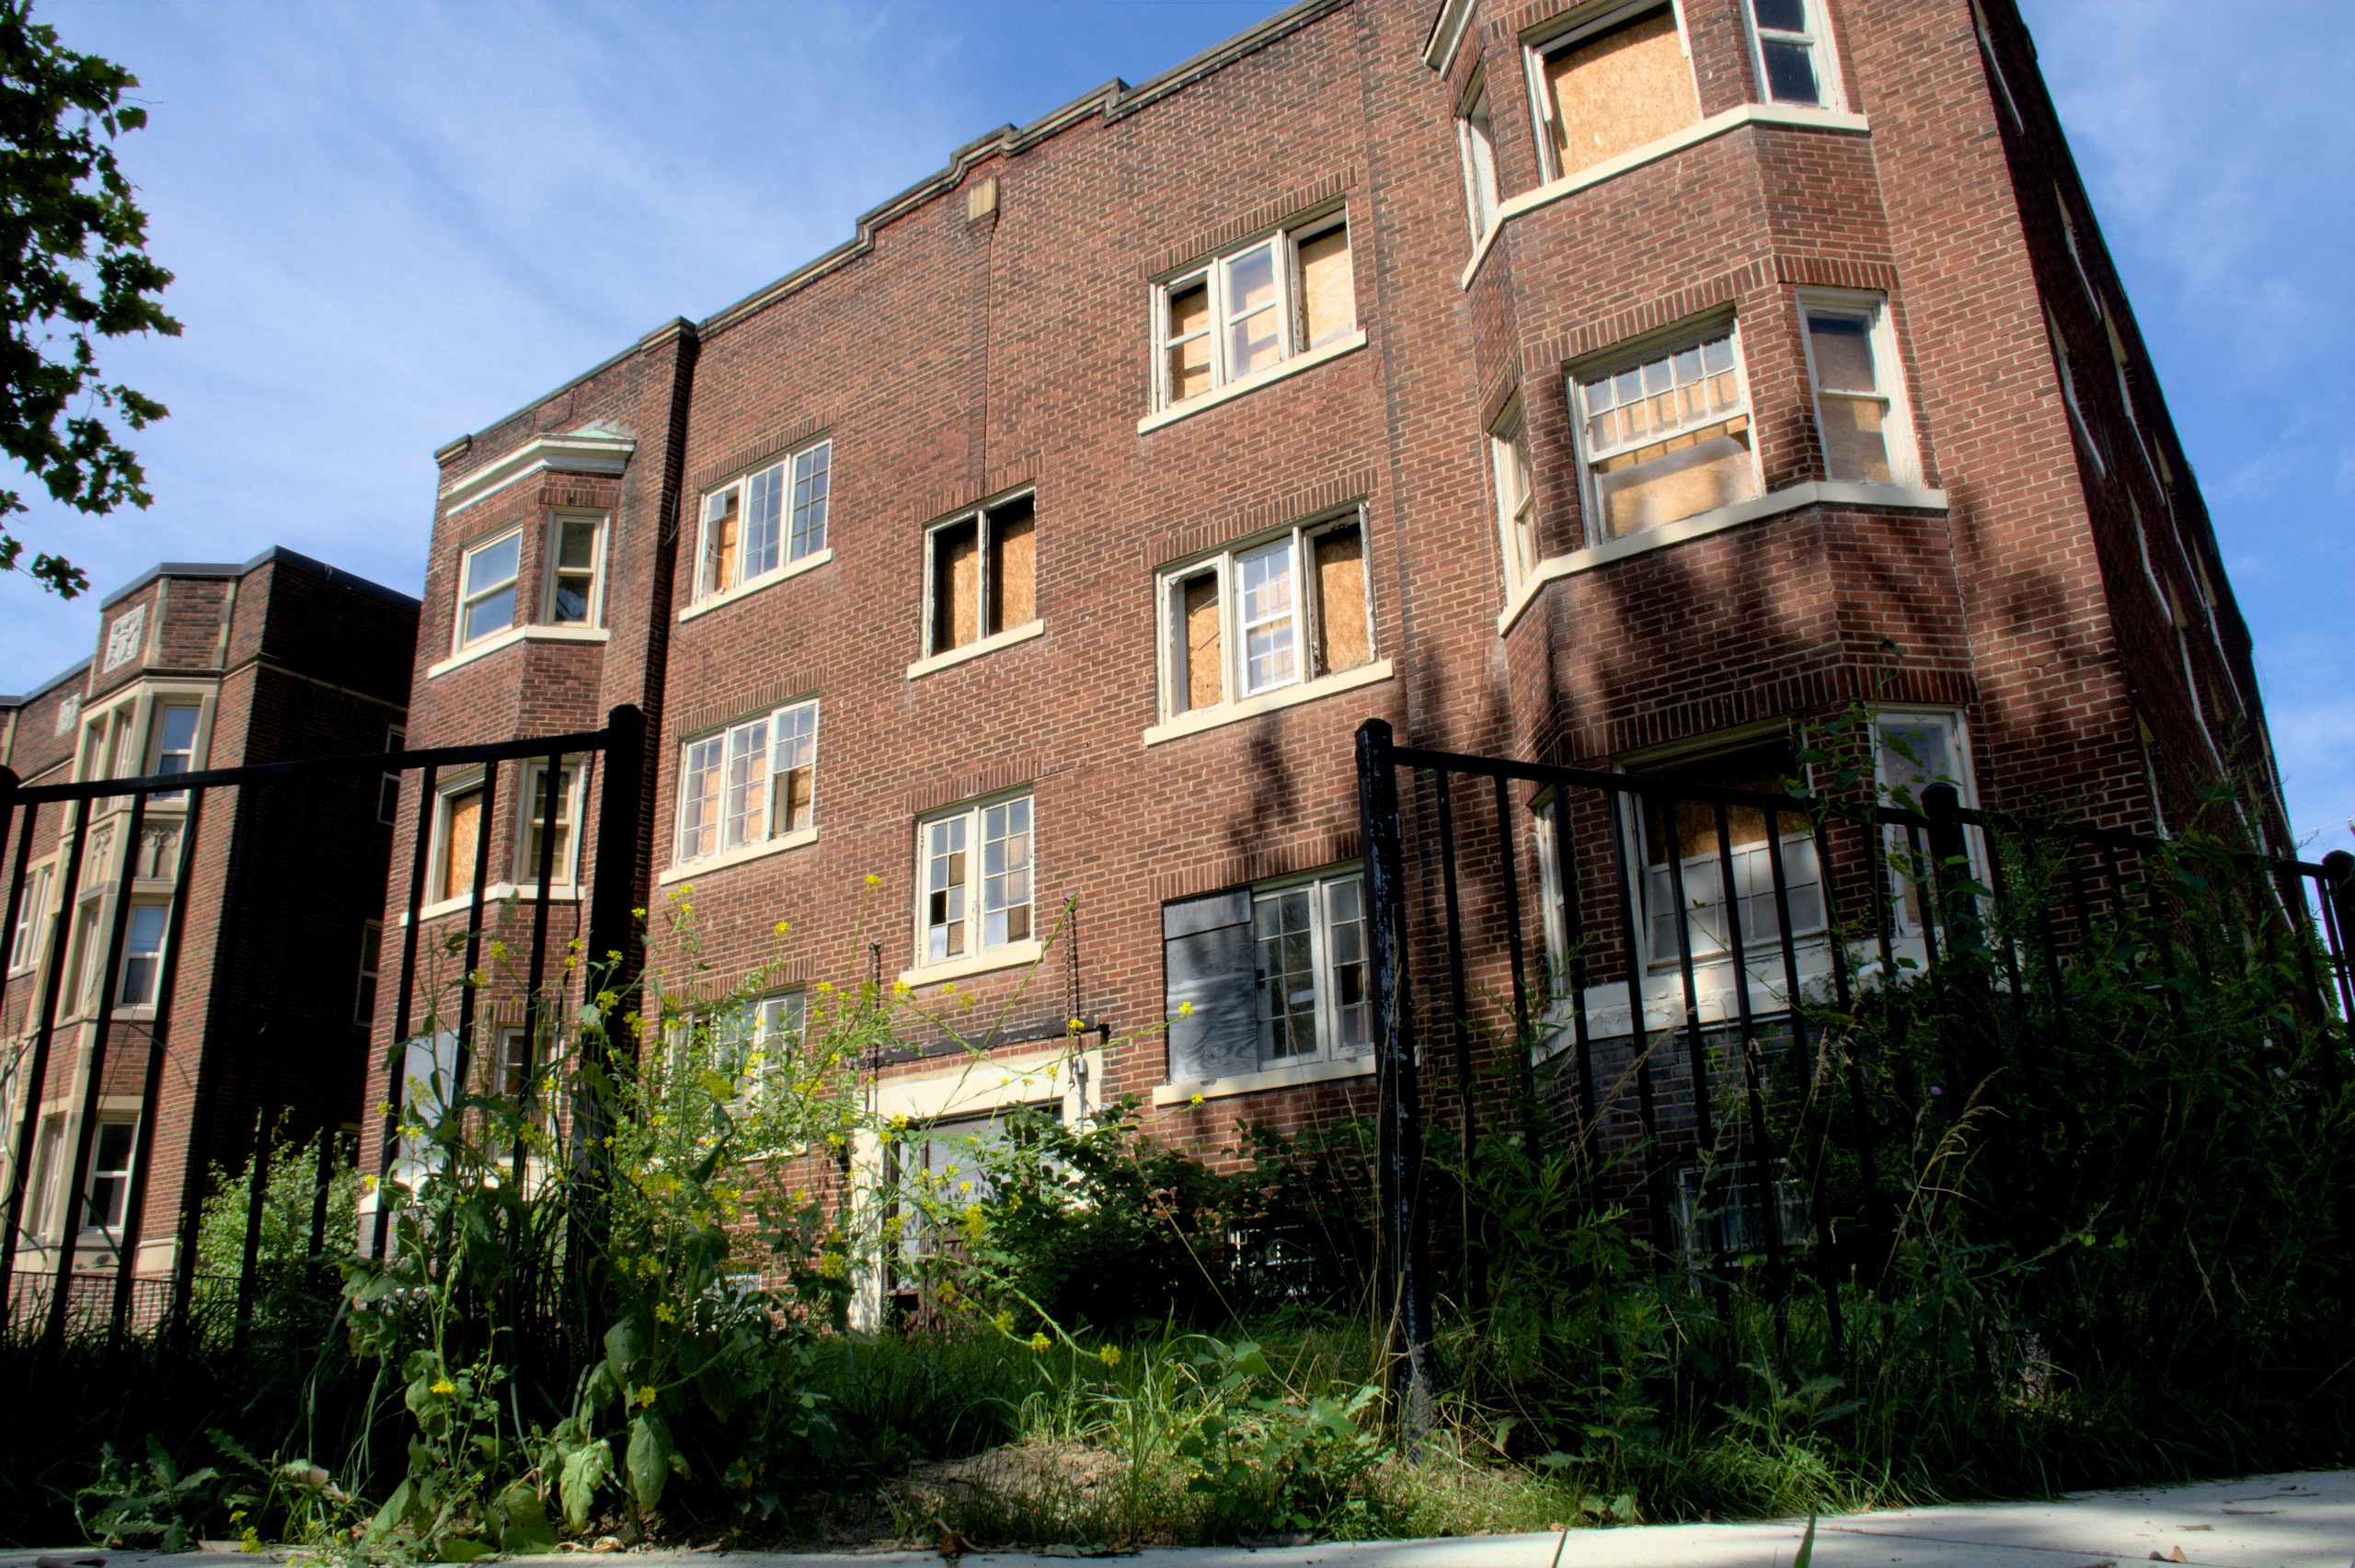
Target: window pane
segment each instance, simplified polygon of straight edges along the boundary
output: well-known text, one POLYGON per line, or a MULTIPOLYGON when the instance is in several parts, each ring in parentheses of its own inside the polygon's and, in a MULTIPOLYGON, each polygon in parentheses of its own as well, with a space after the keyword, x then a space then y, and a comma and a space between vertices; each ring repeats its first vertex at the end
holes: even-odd
POLYGON ((473 552, 468 555, 465 584, 467 596, 472 598, 497 585, 512 580, 518 571, 521 534, 514 534, 473 552))
POLYGON ((796 457, 792 515, 788 558, 798 560, 826 547, 831 479, 831 441, 823 441, 796 457))
POLYGON ((1809 313, 1808 326, 1819 386, 1828 391, 1878 392, 1868 320, 1858 316, 1809 313))
POLYGON ((785 469, 781 463, 752 476, 746 486, 745 515, 742 525, 742 578, 749 578, 775 569, 779 564, 784 508, 785 469))
POLYGON ((714 737, 689 745, 682 785, 680 859, 691 859, 713 853, 718 847, 719 797, 725 754, 725 737, 714 737))
POLYGON ((817 724, 817 704, 804 703, 784 711, 776 719, 774 752, 771 764, 774 773, 773 797, 776 831, 789 831, 810 827, 814 818, 814 769, 817 724))
POLYGON ((450 795, 445 807, 443 872, 440 898, 444 900, 471 894, 477 865, 477 841, 482 820, 482 792, 479 787, 450 795))
POLYGON ((1797 33, 1807 32, 1805 0, 1752 0, 1752 11, 1758 26, 1761 29, 1797 33))
POLYGON ((1876 721, 1878 766, 1881 786, 1906 806, 1919 809, 1921 793, 1932 784, 1942 782, 1960 785, 1950 726, 1933 716, 1888 716, 1876 721))
POLYGON ((927 934, 926 957, 932 961, 962 956, 966 949, 964 941, 967 818, 960 817, 926 825, 925 893, 927 934))
POLYGON ((514 617, 514 587, 511 579, 506 586, 468 604, 465 612, 462 640, 468 643, 511 626, 514 617))
POLYGON ((1035 618, 1035 519, 1031 502, 1027 498, 989 514, 988 631, 994 633, 1026 624, 1035 618))
POLYGON ((1888 484, 1891 475, 1884 427, 1887 405, 1879 398, 1826 395, 1820 399, 1827 476, 1831 479, 1888 484))
POLYGON ((768 726, 765 718, 739 727, 729 734, 724 835, 725 846, 732 848, 764 838, 767 817, 767 775, 768 726))
POLYGON ((168 910, 162 905, 135 905, 131 910, 126 935, 121 985, 117 999, 119 1006, 144 1006, 155 1003, 168 910))
POLYGON ((982 946, 991 947, 1028 940, 1031 934, 1030 800, 1024 798, 988 807, 983 812, 984 859, 982 898, 983 923, 982 946))
POLYGON ((1811 47, 1804 43, 1762 39, 1761 46, 1770 97, 1775 101, 1812 105, 1821 103, 1821 91, 1814 70, 1811 47))
POLYGON ((1371 655, 1361 530, 1354 523, 1328 530, 1315 537, 1313 544, 1318 592, 1317 648, 1319 672, 1329 673, 1357 668, 1370 662, 1371 655))
POLYGON ((189 769, 200 711, 195 705, 173 705, 160 709, 158 717, 159 750, 158 772, 167 773, 183 772, 189 769))
POLYGON ((130 1122, 108 1121, 99 1123, 93 1159, 91 1185, 85 1224, 117 1231, 124 1223, 135 1126, 130 1122))
POLYGON ((1311 889, 1302 887, 1258 896, 1254 902, 1254 927, 1258 957, 1258 1011, 1262 1062, 1312 1056, 1315 1051, 1315 985, 1311 929, 1311 889))
POLYGON ((1342 337, 1354 328, 1353 283, 1347 228, 1339 226, 1301 243, 1298 251, 1303 292, 1304 337, 1308 348, 1342 337))
POLYGON ((1477 94, 1466 109, 1464 118, 1470 219, 1475 236, 1484 234, 1498 209, 1499 189, 1496 173, 1492 116, 1484 90, 1477 94))
POLYGON ((702 572, 702 592, 706 595, 721 592, 734 586, 738 579, 738 533, 740 494, 734 486, 710 498, 706 503, 702 572))
POLYGON ((1292 544, 1287 539, 1236 556, 1235 564, 1241 600, 1246 663, 1246 692, 1252 694, 1297 679, 1292 544))
POLYGON ((981 561, 978 544, 978 520, 971 519, 934 530, 932 653, 944 652, 979 639, 981 633, 981 561))
POLYGON ((1203 572, 1184 579, 1174 590, 1175 637, 1178 646, 1174 706, 1179 712, 1212 706, 1225 701, 1223 658, 1218 579, 1215 572, 1203 572))
POLYGON ((1274 247, 1271 242, 1224 263, 1228 321, 1228 371, 1230 378, 1239 378, 1277 363, 1283 356, 1282 326, 1278 308, 1274 247))
POLYGON ((1359 1056, 1370 1042, 1370 1015, 1366 993, 1367 977, 1361 880, 1353 876, 1327 885, 1327 943, 1336 1047, 1343 1056, 1359 1056))
POLYGON ((1654 140, 1700 118, 1690 63, 1685 60, 1671 10, 1664 9, 1548 56, 1545 66, 1545 88, 1552 101, 1557 177, 1569 175, 1654 140))
POLYGON ((1212 389, 1209 290, 1207 277, 1169 288, 1166 303, 1167 315, 1166 336, 1169 395, 1172 402, 1180 401, 1212 389))

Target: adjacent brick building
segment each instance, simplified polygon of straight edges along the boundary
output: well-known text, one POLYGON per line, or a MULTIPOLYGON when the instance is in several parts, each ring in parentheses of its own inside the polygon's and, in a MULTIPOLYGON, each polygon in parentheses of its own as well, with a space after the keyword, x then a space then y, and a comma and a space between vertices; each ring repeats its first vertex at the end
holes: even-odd
MULTIPOLYGON (((136 845, 128 842, 128 799, 94 801, 82 841, 78 885, 67 887, 75 807, 53 802, 12 819, 6 874, 29 848, 0 1001, 0 1041, 6 1044, 5 1134, 12 1169, 29 1107, 32 1138, 14 1283, 19 1302, 53 1270, 94 1052, 102 1065, 85 1218, 76 1236, 76 1272, 111 1273, 117 1265, 141 1155, 145 1162, 133 1267, 140 1277, 168 1276, 184 1256, 183 1197, 201 1192, 212 1166, 244 1166, 262 1120, 297 1142, 358 1128, 390 830, 385 774, 368 773, 207 791, 198 809, 183 938, 168 990, 162 985, 164 939, 190 815, 190 795, 151 796, 136 845), (98 1054, 105 953, 118 899, 131 898, 111 1026, 98 1054), (156 1116, 143 1138, 139 1115, 156 1030, 163 1029, 156 1116), (56 995, 47 1071, 36 1084, 31 1070, 43 997, 56 995)), ((164 563, 101 601, 98 652, 29 695, 0 700, 0 761, 25 787, 373 752, 398 746, 404 729, 418 601, 288 550, 271 549, 242 564, 164 563)))
MULTIPOLYGON (((774 960, 777 993, 753 1029, 789 1029, 803 989, 868 973, 997 1024, 982 1068, 953 1043, 919 1041, 879 1076, 879 1109, 955 1118, 1033 1101, 1073 1114, 1133 1095, 1166 1136, 1215 1147, 1244 1119, 1295 1123, 1368 1106, 1351 731, 1375 715, 1418 744, 1753 783, 1790 775, 1797 727, 1869 709, 1859 761, 1890 783, 1943 773, 1980 804, 2160 827, 2220 774, 2243 785, 2252 837, 2289 843, 2243 624, 2201 501, 2017 18, 2006 0, 1309 1, 1137 88, 1119 84, 958 150, 947 169, 863 217, 852 240, 699 324, 677 319, 510 418, 444 447, 415 686, 415 736, 438 746, 595 726, 612 704, 638 704, 651 726, 638 901, 691 898, 717 987, 774 960)), ((429 921, 463 910, 447 845, 474 823, 463 776, 431 813, 429 921)), ((1715 854, 1714 827, 1637 823, 1647 864, 1715 854)), ((501 892, 529 881, 510 788, 492 836, 501 892)), ((414 797, 400 815, 390 927, 406 895, 414 797)))

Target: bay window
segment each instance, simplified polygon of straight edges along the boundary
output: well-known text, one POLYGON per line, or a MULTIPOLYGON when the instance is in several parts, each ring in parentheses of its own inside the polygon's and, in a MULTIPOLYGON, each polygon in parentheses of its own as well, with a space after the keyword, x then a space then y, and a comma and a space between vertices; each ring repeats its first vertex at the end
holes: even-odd
POLYGON ((461 556, 456 645, 461 649, 513 625, 517 580, 520 570, 522 531, 517 529, 465 550, 461 556))
POLYGON ((1821 438, 1827 479, 1885 484, 1918 484, 1920 475, 1886 302, 1878 295, 1805 294, 1798 296, 1818 426, 1821 438))
POLYGON ((1592 543, 1625 537, 1761 495, 1763 486, 1754 449, 1752 420, 1740 362, 1738 328, 1729 323, 1704 329, 1669 349, 1647 353, 1641 361, 1572 374, 1571 390, 1592 543))

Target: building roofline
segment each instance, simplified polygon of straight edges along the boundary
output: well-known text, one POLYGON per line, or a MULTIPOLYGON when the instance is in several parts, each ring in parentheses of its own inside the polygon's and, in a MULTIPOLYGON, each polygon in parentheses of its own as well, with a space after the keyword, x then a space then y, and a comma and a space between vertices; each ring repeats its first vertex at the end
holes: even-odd
POLYGON ((98 601, 101 612, 162 577, 201 578, 241 578, 267 564, 281 561, 305 567, 323 574, 331 581, 360 589, 394 602, 415 608, 421 606, 419 600, 284 546, 271 545, 244 563, 201 562, 165 562, 155 565, 98 601))
POLYGON ((71 680, 85 676, 94 661, 93 658, 85 658, 23 694, 0 696, 0 710, 21 709, 71 680))
POLYGON ((1355 0, 1298 0, 1295 5, 1133 86, 1116 77, 1024 126, 1004 125, 955 150, 946 168, 909 187, 856 219, 854 236, 698 323, 679 316, 660 326, 615 355, 539 395, 517 409, 443 444, 433 452, 438 464, 465 452, 475 439, 596 376, 671 333, 706 334, 734 324, 872 250, 879 229, 932 200, 956 189, 973 166, 990 157, 1019 153, 1094 114, 1108 121, 1127 117, 1351 3, 1355 0))

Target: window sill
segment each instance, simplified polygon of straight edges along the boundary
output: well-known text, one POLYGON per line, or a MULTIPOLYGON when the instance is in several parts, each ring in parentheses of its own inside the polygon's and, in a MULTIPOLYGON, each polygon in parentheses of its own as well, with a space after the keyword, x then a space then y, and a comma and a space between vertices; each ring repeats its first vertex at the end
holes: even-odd
POLYGON ((1310 349, 1271 367, 1143 417, 1137 423, 1137 433, 1141 435, 1174 423, 1273 383, 1302 372, 1364 347, 1369 339, 1362 326, 1349 335, 1310 349))
POLYGON ((1881 509, 1946 510, 1946 491, 1912 486, 1810 481, 1544 560, 1514 591, 1498 619, 1498 635, 1506 635, 1545 583, 1769 517, 1819 504, 1881 509))
MULTIPOLYGON (((487 915, 497 906, 511 898, 523 902, 538 901, 537 885, 498 882, 485 887, 484 906, 487 915)), ((466 912, 471 908, 472 898, 470 895, 425 905, 418 912, 421 922, 466 912)), ((580 900, 577 888, 559 883, 550 903, 576 903, 580 900)), ((397 924, 406 926, 408 918, 405 910, 397 924)))
POLYGON ((669 887, 706 875, 796 849, 818 841, 819 829, 815 825, 750 844, 675 864, 657 876, 657 887, 669 887))
POLYGON ((1030 621, 942 653, 928 656, 911 664, 906 670, 907 679, 915 680, 999 649, 1038 637, 1043 634, 1043 621, 1035 617, 1030 621))
POLYGON ((1853 133, 1869 133, 1869 125, 1861 114, 1784 105, 1751 103, 1704 119, 1660 138, 1500 202, 1496 216, 1477 244, 1461 277, 1460 288, 1468 290, 1507 222, 1638 167, 1751 123, 1853 133))
POLYGON ((726 606, 775 585, 830 562, 834 554, 829 545, 782 567, 740 583, 726 590, 694 602, 678 612, 677 621, 682 624, 726 606))
POLYGON ((604 644, 611 638, 608 629, 580 626, 531 624, 513 626, 478 641, 428 669, 427 679, 432 679, 511 646, 525 641, 604 644))
POLYGON ((1159 1085, 1153 1090, 1153 1104, 1157 1108, 1186 1104, 1197 1098, 1209 1100, 1372 1075, 1377 1067, 1372 1053, 1359 1058, 1324 1060, 1288 1067, 1270 1068, 1251 1073, 1212 1080, 1159 1085))
POLYGON ((1306 683, 1297 683, 1229 704, 1191 711, 1143 730, 1141 743, 1150 747, 1391 679, 1395 671, 1390 659, 1382 659, 1306 683))
POLYGON ((903 969, 897 978, 900 983, 912 987, 933 984, 991 971, 1036 964, 1044 953, 1044 944, 1035 939, 1008 944, 969 956, 903 969))

